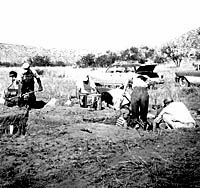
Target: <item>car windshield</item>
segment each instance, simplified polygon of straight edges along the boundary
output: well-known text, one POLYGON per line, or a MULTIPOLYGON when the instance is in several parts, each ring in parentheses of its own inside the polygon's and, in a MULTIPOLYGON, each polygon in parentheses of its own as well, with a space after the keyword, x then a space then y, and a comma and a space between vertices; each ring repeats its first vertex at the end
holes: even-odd
POLYGON ((106 71, 108 73, 124 73, 131 72, 135 72, 135 67, 129 67, 115 66, 111 66, 113 67, 109 67, 106 71))

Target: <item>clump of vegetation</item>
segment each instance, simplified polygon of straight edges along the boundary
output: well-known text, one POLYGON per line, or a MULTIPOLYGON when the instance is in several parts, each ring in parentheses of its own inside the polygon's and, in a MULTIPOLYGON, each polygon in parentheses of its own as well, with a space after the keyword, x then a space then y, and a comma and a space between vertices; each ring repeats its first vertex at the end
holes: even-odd
POLYGON ((167 61, 167 59, 163 56, 159 55, 155 55, 154 59, 154 63, 159 64, 161 64, 167 61))
POLYGON ((4 62, 0 62, 0 67, 15 67, 20 66, 16 63, 4 62))
POLYGON ((140 48, 134 47, 128 48, 130 49, 122 50, 119 54, 109 51, 107 51, 106 54, 101 55, 96 57, 94 54, 89 54, 82 56, 80 60, 76 62, 76 65, 79 67, 85 68, 86 67, 106 67, 112 64, 117 60, 127 61, 131 61, 135 62, 136 61, 140 63, 144 63, 148 61, 148 59, 149 59, 153 60, 155 56, 155 49, 145 46, 140 48))
MULTIPOLYGON (((36 55, 37 56, 31 57, 27 60, 31 65, 33 67, 37 66, 42 67, 48 67, 61 66, 63 67, 67 65, 62 61, 60 61, 52 62, 48 56, 44 56, 36 55)), ((18 67, 22 65, 18 63, 6 62, 0 62, 0 67, 18 67)))
POLYGON ((182 88, 182 93, 187 96, 187 95, 191 95, 192 94, 194 96, 200 95, 199 94, 198 88, 194 87, 189 87, 187 88, 182 88))
POLYGON ((37 55, 33 57, 28 59, 28 63, 29 61, 32 67, 33 65, 33 67, 35 66, 46 67, 50 67, 61 66, 63 67, 67 65, 62 61, 60 61, 52 62, 51 59, 47 56, 41 56, 37 55))
POLYGON ((44 70, 38 69, 36 69, 36 71, 38 74, 39 75, 44 75, 44 70))
POLYGON ((63 67, 67 65, 62 61, 56 61, 54 64, 54 66, 59 66, 63 67))
POLYGON ((93 54, 86 54, 88 55, 82 56, 80 60, 75 63, 80 67, 84 68, 89 67, 95 67, 95 55, 93 54))
POLYGON ((29 61, 31 66, 52 66, 52 62, 51 62, 49 57, 47 56, 41 56, 37 55, 37 56, 30 58, 27 60, 29 61))
POLYGON ((173 61, 177 67, 180 67, 181 62, 184 56, 180 49, 175 45, 173 43, 172 45, 168 45, 164 46, 161 48, 161 52, 166 55, 166 57, 173 61))

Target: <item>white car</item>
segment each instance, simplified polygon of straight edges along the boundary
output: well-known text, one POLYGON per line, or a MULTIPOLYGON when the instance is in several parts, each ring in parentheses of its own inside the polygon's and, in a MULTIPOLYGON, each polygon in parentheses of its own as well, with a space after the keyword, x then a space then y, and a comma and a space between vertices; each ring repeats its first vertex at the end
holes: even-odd
POLYGON ((154 86, 157 84, 163 84, 164 82, 163 76, 158 74, 159 73, 154 72, 154 70, 157 65, 158 64, 142 64, 131 62, 127 62, 122 61, 115 63, 108 67, 104 73, 100 74, 92 74, 91 76, 94 81, 96 85, 100 87, 103 86, 110 88, 114 88, 122 86, 127 80, 128 79, 134 74, 138 77, 147 82, 149 86, 154 86))

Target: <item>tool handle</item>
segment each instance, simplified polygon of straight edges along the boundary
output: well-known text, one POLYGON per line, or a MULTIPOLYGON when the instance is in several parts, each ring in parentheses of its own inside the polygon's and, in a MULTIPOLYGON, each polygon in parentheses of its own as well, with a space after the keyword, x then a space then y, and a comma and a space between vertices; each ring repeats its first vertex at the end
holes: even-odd
MULTIPOLYGON (((37 89, 36 91, 32 91, 25 93, 22 95, 20 96, 22 97, 28 94, 35 93, 35 92, 39 92, 37 89)), ((15 96, 7 99, 10 100, 20 97, 18 94, 17 96, 15 96)))

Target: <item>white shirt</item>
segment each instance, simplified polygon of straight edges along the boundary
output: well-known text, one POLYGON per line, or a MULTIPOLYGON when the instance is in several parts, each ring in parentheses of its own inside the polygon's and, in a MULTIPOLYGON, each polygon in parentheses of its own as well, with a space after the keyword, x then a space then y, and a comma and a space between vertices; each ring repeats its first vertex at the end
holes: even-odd
POLYGON ((81 93, 91 93, 95 91, 96 90, 96 86, 93 80, 89 79, 89 83, 85 85, 83 80, 78 80, 77 83, 77 89, 80 90, 81 93))
POLYGON ((148 84, 141 79, 136 76, 133 77, 127 80, 126 84, 125 82, 125 88, 130 80, 131 82, 132 80, 132 88, 137 87, 143 87, 147 88, 148 86, 148 84))
POLYGON ((131 99, 131 97, 129 93, 130 92, 125 92, 124 94, 124 90, 117 88, 115 89, 109 90, 108 92, 113 98, 113 105, 114 109, 119 110, 121 106, 126 105, 124 104, 128 104, 131 99), (123 96, 125 93, 126 97, 123 96))
POLYGON ((185 105, 184 103, 180 102, 173 102, 171 103, 164 108, 163 109, 155 120, 155 122, 159 122, 162 118, 163 115, 166 114, 170 115, 172 120, 174 121, 184 123, 195 123, 195 121, 191 115, 189 111, 185 105))

